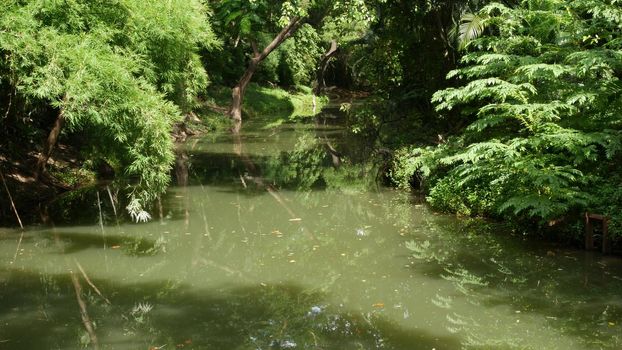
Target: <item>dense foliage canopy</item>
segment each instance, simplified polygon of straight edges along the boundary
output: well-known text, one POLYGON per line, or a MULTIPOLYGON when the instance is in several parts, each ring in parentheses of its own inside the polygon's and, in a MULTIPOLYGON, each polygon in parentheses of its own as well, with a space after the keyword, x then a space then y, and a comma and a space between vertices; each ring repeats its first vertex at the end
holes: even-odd
POLYGON ((0 6, 0 73, 2 98, 8 101, 1 127, 14 142, 40 125, 45 130, 51 115, 65 117, 69 130, 88 135, 84 146, 92 149, 93 157, 100 157, 122 170, 120 176, 138 179, 134 199, 148 200, 165 189, 173 156, 171 132, 173 123, 181 119, 182 113, 189 111, 197 93, 206 87, 207 76, 198 56, 199 48, 213 46, 216 42, 207 20, 207 9, 201 1, 145 1, 125 0, 112 2, 87 0, 55 1, 32 0, 28 1, 4 0, 0 6))
POLYGON ((402 183, 416 172, 427 180, 431 203, 439 208, 469 215, 497 215, 526 219, 531 218, 541 222, 554 219, 587 210, 613 215, 620 225, 619 207, 620 199, 620 129, 622 60, 621 51, 622 10, 619 1, 552 1, 523 1, 519 6, 509 7, 500 3, 491 3, 469 18, 483 30, 480 36, 465 40, 461 66, 447 75, 459 86, 440 90, 434 94, 433 101, 441 117, 457 109, 467 126, 459 134, 439 146, 403 150, 394 174, 402 183))

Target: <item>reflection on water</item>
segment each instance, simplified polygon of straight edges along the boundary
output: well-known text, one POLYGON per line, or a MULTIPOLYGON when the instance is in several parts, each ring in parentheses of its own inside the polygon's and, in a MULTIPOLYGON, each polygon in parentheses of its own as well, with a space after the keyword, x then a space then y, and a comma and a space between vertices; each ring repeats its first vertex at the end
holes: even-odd
POLYGON ((18 248, 16 232, 0 229, 0 349, 77 349, 94 344, 85 322, 85 313, 100 349, 600 349, 618 349, 622 344, 622 262, 590 253, 537 245, 514 236, 501 226, 436 215, 404 194, 377 186, 377 174, 382 162, 369 161, 372 152, 326 118, 310 122, 267 129, 248 123, 239 138, 225 133, 192 140, 179 149, 174 171, 176 184, 152 209, 154 220, 146 224, 131 224, 121 216, 117 222, 110 199, 121 195, 100 188, 99 205, 94 190, 63 199, 63 207, 49 209, 56 226, 30 227, 18 248), (99 206, 104 208, 100 227, 99 206))

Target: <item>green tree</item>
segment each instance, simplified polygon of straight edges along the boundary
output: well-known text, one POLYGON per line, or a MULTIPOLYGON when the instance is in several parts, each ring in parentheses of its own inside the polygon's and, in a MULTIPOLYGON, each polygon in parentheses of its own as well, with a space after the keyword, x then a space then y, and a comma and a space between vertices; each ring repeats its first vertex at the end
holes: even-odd
POLYGON ((14 118, 0 121, 6 123, 24 119, 22 114, 34 115, 37 106, 43 106, 57 114, 39 160, 37 172, 42 174, 64 124, 69 132, 96 130, 90 134, 89 144, 103 157, 117 165, 119 176, 138 179, 132 195, 132 208, 138 208, 166 188, 170 166, 173 160, 171 132, 172 126, 192 106, 194 95, 205 87, 208 79, 197 54, 200 47, 210 47, 217 44, 207 21, 207 9, 202 2, 193 0, 151 1, 122 0, 112 3, 85 0, 53 1, 36 0, 18 1, 2 1, 0 12, 0 66, 2 86, 9 86, 3 93, 14 94, 20 97, 22 109, 6 110, 14 118))
MULTIPOLYGON (((241 44, 246 45, 252 52, 247 62, 245 71, 237 81, 232 90, 232 102, 228 112, 235 124, 233 132, 239 131, 242 119, 242 105, 246 88, 262 63, 289 38, 296 34, 300 28, 304 28, 297 44, 291 45, 284 54, 285 58, 291 65, 295 75, 299 70, 308 71, 309 67, 301 67, 309 64, 309 53, 318 55, 313 49, 309 50, 316 43, 317 30, 326 18, 339 18, 364 2, 355 0, 327 1, 292 0, 280 1, 265 0, 261 1, 239 0, 220 1, 216 9, 216 16, 229 45, 236 47, 241 44)), ((320 58, 316 57, 310 61, 314 62, 320 58)))
POLYGON ((217 16, 228 32, 234 34, 228 39, 232 39, 236 47, 241 39, 248 42, 253 51, 246 70, 232 90, 232 102, 228 113, 235 123, 233 130, 237 132, 240 128, 242 119, 242 104, 245 91, 260 64, 277 48, 287 39, 295 33, 299 26, 303 23, 303 19, 307 14, 309 1, 304 0, 299 2, 281 1, 274 1, 227 0, 221 2, 217 8, 217 16), (259 34, 263 32, 271 32, 275 33, 273 37, 263 48, 259 47, 259 34))
POLYGON ((537 220, 541 222, 558 218, 574 210, 601 208, 607 199, 596 196, 596 188, 616 186, 607 180, 611 173, 620 173, 620 129, 622 60, 621 49, 622 11, 617 0, 581 0, 567 1, 541 0, 537 1, 522 1, 516 8, 493 2, 485 7, 476 15, 484 21, 481 36, 466 42, 461 67, 449 73, 448 77, 458 82, 459 87, 438 91, 433 98, 437 110, 444 114, 452 110, 459 110, 468 126, 461 135, 440 146, 404 152, 396 172, 403 180, 418 170, 430 180, 431 200, 452 210, 480 208, 475 213, 537 220), (477 199, 469 200, 469 195, 477 193, 477 199), (450 204, 452 199, 457 199, 457 204, 450 204))

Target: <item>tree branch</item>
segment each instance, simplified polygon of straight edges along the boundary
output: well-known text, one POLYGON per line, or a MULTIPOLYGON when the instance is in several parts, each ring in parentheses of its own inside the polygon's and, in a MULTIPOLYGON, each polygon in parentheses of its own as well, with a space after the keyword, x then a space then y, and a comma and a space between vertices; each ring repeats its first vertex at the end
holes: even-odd
POLYGON ((258 57, 260 54, 259 50, 257 46, 257 44, 255 40, 251 40, 251 45, 253 52, 253 57, 258 57))
POLYGON ((258 56, 256 56, 257 61, 261 61, 264 59, 275 49, 284 41, 291 36, 295 32, 302 21, 301 17, 295 16, 290 21, 277 35, 263 50, 258 56))

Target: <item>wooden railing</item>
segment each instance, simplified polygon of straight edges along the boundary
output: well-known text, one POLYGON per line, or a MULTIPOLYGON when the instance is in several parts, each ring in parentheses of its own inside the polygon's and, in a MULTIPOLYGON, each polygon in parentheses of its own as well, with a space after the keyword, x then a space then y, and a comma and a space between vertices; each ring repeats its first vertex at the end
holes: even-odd
POLYGON ((609 217, 602 215, 585 212, 585 248, 588 250, 594 250, 594 222, 600 222, 602 226, 602 235, 601 239, 602 243, 602 252, 606 254, 611 253, 611 243, 608 230, 609 217))

